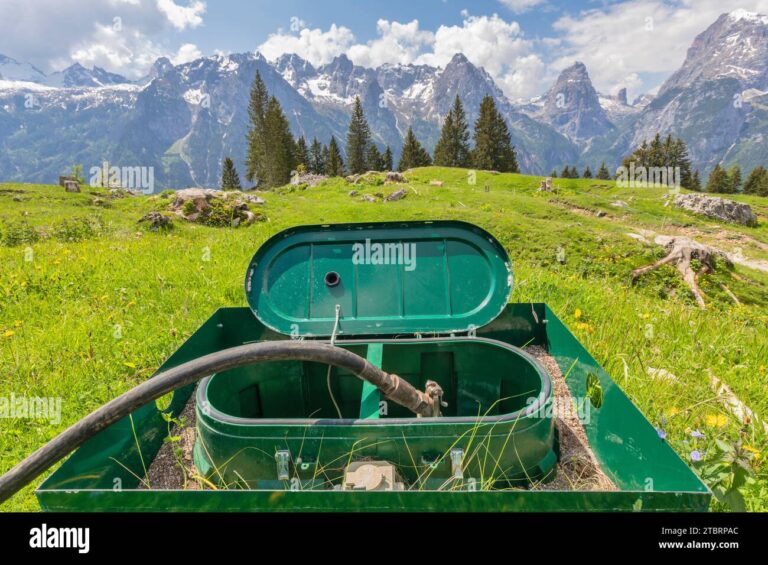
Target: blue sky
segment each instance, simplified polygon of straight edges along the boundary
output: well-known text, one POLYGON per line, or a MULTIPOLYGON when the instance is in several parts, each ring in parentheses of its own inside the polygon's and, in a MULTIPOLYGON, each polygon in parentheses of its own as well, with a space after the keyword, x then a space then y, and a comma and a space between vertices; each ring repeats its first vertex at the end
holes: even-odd
POLYGON ((372 66, 388 63, 444 65, 457 50, 462 52, 474 63, 485 68, 511 99, 526 98, 543 93, 562 69, 577 60, 584 62, 597 89, 608 94, 627 86, 631 96, 654 90, 682 64, 691 41, 722 14, 739 8, 768 14, 768 0, 369 0, 365 1, 335 0, 0 0, 0 22, 13 22, 0 37, 0 53, 35 65, 47 72, 78 62, 89 67, 96 65, 135 79, 143 75, 158 56, 167 56, 179 64, 202 56, 259 50, 271 59, 285 52, 297 52, 317 66, 344 52, 357 64, 372 66))

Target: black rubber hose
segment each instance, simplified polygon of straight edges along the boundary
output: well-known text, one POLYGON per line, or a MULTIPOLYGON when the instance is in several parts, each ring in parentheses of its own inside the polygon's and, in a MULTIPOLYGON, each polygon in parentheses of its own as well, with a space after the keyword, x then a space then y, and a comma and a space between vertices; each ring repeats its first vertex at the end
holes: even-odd
POLYGON ((14 467, 0 478, 0 505, 51 466, 63 458, 96 434, 140 407, 174 390, 219 372, 260 362, 290 360, 319 362, 348 370, 360 378, 377 386, 388 398, 420 415, 429 416, 432 412, 430 398, 393 374, 388 374, 352 352, 326 343, 309 341, 276 341, 254 343, 228 349, 198 358, 158 374, 109 402, 70 427, 14 467))

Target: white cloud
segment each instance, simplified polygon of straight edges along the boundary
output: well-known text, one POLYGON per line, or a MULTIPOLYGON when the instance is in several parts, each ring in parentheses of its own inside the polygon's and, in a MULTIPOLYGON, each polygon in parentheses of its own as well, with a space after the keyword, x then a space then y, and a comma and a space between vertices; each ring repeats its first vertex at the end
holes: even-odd
POLYGON ((202 57, 203 55, 199 48, 195 44, 189 43, 185 43, 180 47, 175 56, 171 57, 171 61, 175 64, 182 64, 190 62, 202 57))
POLYGON ((536 6, 543 4, 547 0, 499 0, 501 4, 513 11, 515 13, 522 13, 536 6))
MULTIPOLYGON (((562 17, 552 27, 562 35, 557 57, 553 63, 553 68, 562 69, 577 60, 584 62, 597 89, 608 93, 626 85, 633 95, 649 87, 642 81, 642 75, 655 73, 670 74, 680 67, 694 38, 708 27, 724 12, 730 9, 720 0, 630 0, 626 2, 607 5, 602 8, 583 11, 576 15, 562 17)), ((741 7, 764 13, 768 10, 768 0, 740 0, 741 7)))
POLYGON ((32 2, 17 2, 0 0, 0 21, 15 23, 5 26, 0 37, 0 52, 22 61, 31 62, 45 71, 58 70, 75 62, 88 66, 97 65, 132 78, 138 78, 145 73, 157 57, 164 56, 171 58, 191 53, 189 46, 180 53, 177 45, 169 45, 168 36, 176 31, 201 25, 205 5, 203 1, 193 0, 184 4, 179 0, 85 0, 36 0, 32 2))
POLYGON ((411 63, 417 58, 424 48, 430 46, 434 41, 434 34, 429 31, 420 30, 418 20, 405 23, 380 19, 377 23, 377 30, 380 37, 363 45, 354 45, 349 50, 348 55, 352 61, 359 65, 369 67, 377 67, 386 63, 394 63, 407 64, 411 63))
POLYGON ((509 97, 514 98, 531 96, 540 92, 542 88, 544 63, 534 51, 535 43, 524 36, 518 22, 508 22, 495 14, 491 16, 470 16, 464 20, 461 26, 441 26, 435 33, 435 40, 432 52, 423 54, 416 62, 444 66, 456 53, 461 52, 474 64, 485 68, 499 83, 509 97))
POLYGON ((335 57, 345 52, 353 45, 355 38, 351 30, 345 27, 334 24, 325 32, 320 29, 301 29, 298 34, 288 34, 280 30, 276 33, 270 35, 266 41, 259 46, 258 50, 269 60, 273 60, 285 53, 295 53, 315 65, 321 65, 329 62, 335 57))
POLYGON ((271 35, 258 49, 268 59, 273 60, 285 53, 295 53, 316 65, 325 64, 344 52, 355 64, 368 67, 377 67, 383 64, 426 64, 444 67, 456 53, 461 52, 474 64, 485 68, 497 81, 510 97, 514 98, 532 95, 541 92, 544 64, 533 51, 534 43, 523 36, 520 26, 515 22, 508 22, 495 14, 491 16, 466 16, 461 25, 439 27, 435 32, 421 29, 418 20, 405 23, 381 19, 377 24, 378 37, 365 43, 356 43, 354 35, 348 28, 333 25, 326 31, 319 29, 303 29, 297 34, 288 34, 281 30, 271 35))
POLYGON ((182 6, 175 3, 174 0, 157 0, 157 7, 166 17, 171 24, 178 30, 183 30, 189 27, 193 28, 201 25, 203 21, 202 16, 206 9, 206 4, 198 0, 191 1, 187 6, 182 6))

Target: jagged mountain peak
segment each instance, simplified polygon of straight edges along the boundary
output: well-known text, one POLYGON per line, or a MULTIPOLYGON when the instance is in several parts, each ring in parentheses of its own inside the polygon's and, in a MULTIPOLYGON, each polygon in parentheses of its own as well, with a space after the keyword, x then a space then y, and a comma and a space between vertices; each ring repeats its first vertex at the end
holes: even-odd
POLYGON ((696 37, 689 49, 682 67, 667 79, 659 91, 659 97, 670 91, 680 89, 699 81, 726 79, 735 79, 743 90, 754 88, 764 90, 768 89, 768 16, 744 10, 736 10, 721 15, 713 24, 696 37))
POLYGON ((121 84, 129 84, 132 82, 121 75, 109 72, 97 66, 89 69, 77 62, 62 70, 54 73, 47 77, 45 82, 50 86, 69 88, 74 87, 98 87, 121 84))
POLYGON ((276 70, 282 75, 285 80, 295 88, 299 88, 308 78, 314 76, 317 72, 312 64, 295 53, 281 55, 275 60, 274 65, 276 70))
POLYGON ((613 126, 600 102, 600 98, 591 81, 585 64, 577 61, 561 71, 554 84, 547 93, 543 96, 541 108, 536 114, 538 118, 553 126, 561 133, 572 140, 587 140, 604 134, 613 129, 613 126))
POLYGON ((0 80, 33 82, 38 83, 44 83, 46 79, 45 74, 32 64, 18 61, 0 53, 0 80))
POLYGON ((743 20, 764 25, 768 25, 768 15, 765 15, 743 9, 737 9, 725 14, 730 20, 737 21, 743 20))

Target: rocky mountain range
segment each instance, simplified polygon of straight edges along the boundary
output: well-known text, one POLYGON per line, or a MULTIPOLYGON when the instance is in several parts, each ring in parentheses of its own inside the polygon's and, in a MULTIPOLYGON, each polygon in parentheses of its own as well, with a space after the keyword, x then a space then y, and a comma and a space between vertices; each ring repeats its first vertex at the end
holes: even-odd
POLYGON ((223 158, 231 155, 240 171, 244 170, 249 88, 258 70, 270 91, 280 100, 294 134, 327 142, 333 134, 343 146, 353 101, 359 95, 377 144, 391 146, 397 156, 408 126, 431 151, 438 139, 441 121, 459 93, 471 123, 475 120, 482 97, 491 95, 506 118, 523 172, 541 175, 567 164, 596 167, 604 159, 612 168, 635 146, 658 133, 680 135, 688 144, 694 165, 706 174, 717 162, 738 163, 746 170, 768 161, 764 137, 768 135, 768 17, 738 10, 722 16, 693 41, 682 67, 667 79, 656 96, 644 95, 628 103, 625 89, 611 96, 595 91, 586 66, 578 62, 563 70, 553 86, 543 95, 524 103, 510 101, 485 70, 471 63, 463 54, 456 54, 443 69, 422 65, 385 65, 374 69, 357 66, 343 55, 318 68, 293 53, 269 62, 258 53, 215 55, 179 65, 161 57, 145 78, 135 82, 97 67, 89 69, 77 64, 49 76, 31 65, 0 55, 0 178, 4 181, 49 182, 78 162, 86 172, 106 160, 114 165, 154 167, 156 188, 218 185, 223 158))

